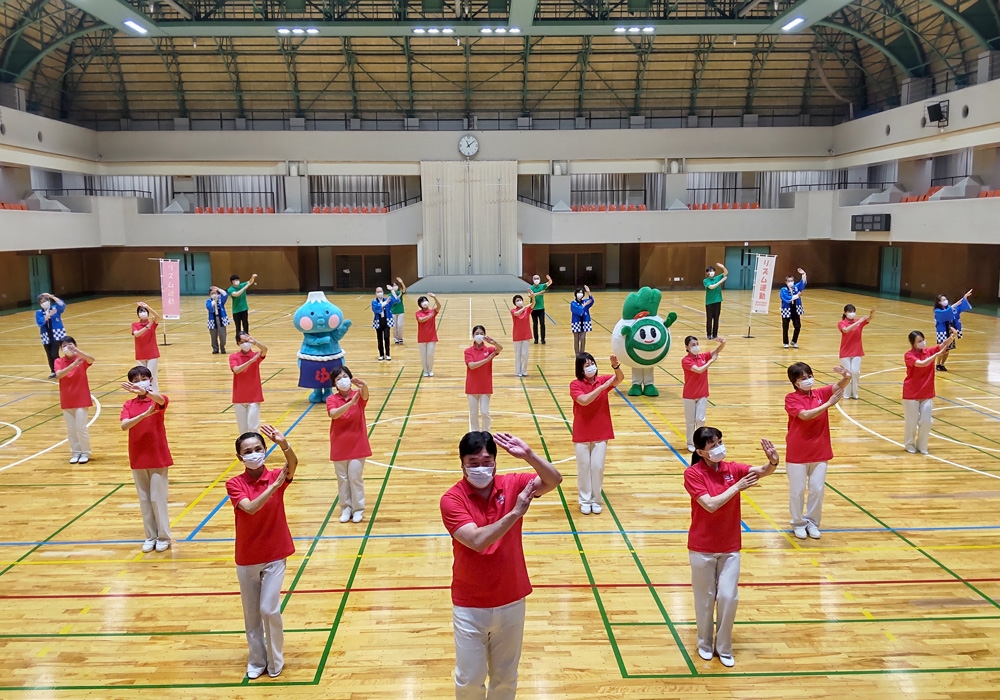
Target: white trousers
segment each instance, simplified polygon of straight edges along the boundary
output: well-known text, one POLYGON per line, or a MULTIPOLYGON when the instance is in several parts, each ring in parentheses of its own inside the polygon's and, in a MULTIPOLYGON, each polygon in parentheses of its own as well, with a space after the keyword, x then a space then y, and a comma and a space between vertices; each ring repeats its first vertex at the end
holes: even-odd
POLYGON ((151 374, 151 387, 154 392, 159 393, 158 384, 158 375, 157 371, 158 365, 158 358, 146 360, 137 360, 138 364, 147 368, 151 374))
POLYGON ((579 504, 603 505, 602 492, 607 444, 607 440, 598 442, 574 443, 577 466, 579 504))
POLYGON ((637 368, 633 367, 631 372, 632 384, 642 386, 655 384, 655 368, 653 367, 637 368))
POLYGON ((422 368, 425 375, 433 372, 434 358, 435 354, 436 342, 426 342, 424 343, 418 343, 418 347, 420 355, 422 368))
POLYGON ((238 426, 239 434, 241 435, 247 432, 259 432, 261 423, 260 414, 260 403, 239 403, 234 405, 234 410, 238 426))
POLYGON ((526 606, 524 598, 513 603, 495 608, 481 608, 453 607, 453 622, 456 653, 455 682, 455 700, 513 700, 516 694, 518 675, 518 667, 522 646, 526 606), (488 675, 489 679, 488 692, 485 682, 488 675))
POLYGON ((691 452, 694 451, 693 435, 695 431, 706 424, 706 417, 707 397, 703 397, 698 399, 683 399, 686 427, 687 450, 691 452))
POLYGON ((489 432, 491 427, 490 402, 491 394, 469 394, 468 398, 470 417, 470 431, 481 431, 489 432))
POLYGON ((69 447, 72 455, 90 455, 91 450, 88 426, 88 410, 84 408, 62 409, 67 429, 69 447))
POLYGON ((527 370, 529 354, 529 346, 531 341, 527 340, 517 341, 513 343, 514 349, 515 376, 527 376, 527 370))
POLYGON ((338 461, 334 463, 338 484, 339 502, 342 509, 349 509, 353 511, 363 511, 365 507, 365 496, 363 474, 365 459, 354 459, 347 461, 338 461))
POLYGON ((722 656, 732 656, 732 634, 738 603, 738 583, 740 568, 740 552, 724 553, 704 553, 689 551, 697 628, 698 649, 708 652, 715 650, 722 656))
POLYGON ((786 463, 786 471, 789 482, 789 503, 792 527, 805 527, 808 522, 820 527, 825 486, 825 476, 827 469, 827 462, 805 464, 786 463), (806 492, 808 486, 808 497, 806 500, 806 492), (806 509, 803 514, 804 501, 806 509))
POLYGON ((933 420, 933 399, 913 400, 903 399, 903 404, 905 425, 904 430, 904 445, 906 449, 911 451, 915 449, 922 453, 927 453, 929 436, 933 420))
POLYGON ((146 540, 155 540, 168 543, 171 539, 170 524, 168 513, 168 467, 153 469, 137 469, 131 470, 139 500, 146 540))
POLYGON ((286 559, 263 564, 236 567, 240 589, 249 653, 247 674, 259 675, 266 670, 271 675, 277 675, 283 669, 283 624, 280 610, 281 600, 281 589, 286 567, 286 559))
POLYGON ((403 341, 403 330, 404 314, 394 315, 394 326, 393 330, 394 340, 399 341, 403 341))
POLYGON ((850 371, 852 375, 850 382, 844 390, 844 398, 859 399, 858 390, 862 356, 850 357, 840 358, 841 365, 850 371))

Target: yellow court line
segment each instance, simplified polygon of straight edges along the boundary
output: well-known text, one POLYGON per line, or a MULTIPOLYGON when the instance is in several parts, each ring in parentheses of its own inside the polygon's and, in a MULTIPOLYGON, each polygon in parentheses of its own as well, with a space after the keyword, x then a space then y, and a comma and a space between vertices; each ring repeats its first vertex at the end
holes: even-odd
POLYGON ((795 539, 764 512, 745 491, 740 494, 751 506, 760 515, 775 529, 779 531, 782 536, 797 550, 802 550, 802 548, 795 539))
POLYGON ((868 619, 874 620, 876 618, 866 609, 862 609, 862 614, 868 619))
MULTIPOLYGON (((196 507, 235 467, 241 463, 239 459, 236 459, 210 484, 177 516, 170 523, 171 527, 176 526, 179 521, 196 507)), ((275 425, 279 425, 288 415, 292 410, 292 406, 275 422, 275 425)))
POLYGON ((645 405, 651 410, 677 435, 685 442, 685 448, 687 447, 686 442, 686 435, 682 433, 668 420, 654 406, 644 395, 642 398, 645 405))
POLYGON ((887 630, 883 630, 883 634, 892 642, 896 642, 897 640, 895 636, 887 630))

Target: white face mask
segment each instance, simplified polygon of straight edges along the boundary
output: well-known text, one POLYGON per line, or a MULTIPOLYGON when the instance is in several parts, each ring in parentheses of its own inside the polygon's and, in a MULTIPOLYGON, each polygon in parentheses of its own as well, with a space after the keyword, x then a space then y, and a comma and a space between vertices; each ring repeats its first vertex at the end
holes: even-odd
POLYGON ((425 309, 429 307, 429 301, 425 301, 427 300, 420 302, 420 307, 425 309))
POLYGON ((540 284, 540 279, 539 277, 535 277, 534 279, 533 277, 533 284, 537 286, 538 285, 540 284))
POLYGON ((266 457, 265 452, 255 452, 243 455, 243 461, 246 467, 250 469, 257 469, 264 465, 266 457))
POLYGON ((695 355, 699 354, 700 350, 700 345, 696 344, 694 344, 689 347, 689 352, 694 355, 695 355))
POLYGON ((238 279, 234 280, 230 283, 234 286, 239 286, 241 283, 242 282, 238 279))
POLYGON ((710 460, 716 463, 720 462, 727 456, 727 451, 724 444, 720 443, 720 444, 712 448, 708 451, 710 460))
POLYGON ((48 300, 40 302, 41 309, 46 311, 50 308, 51 304, 48 300))
POLYGON ((856 312, 847 312, 846 315, 847 319, 854 319, 856 316, 856 312))
POLYGON ((485 337, 483 334, 476 334, 475 336, 474 334, 474 339, 475 343, 480 344, 484 343, 485 337))
POLYGON ((798 381, 797 385, 800 389, 808 391, 812 389, 815 383, 814 377, 808 377, 798 381))
POLYGON ((466 467, 466 479, 475 489, 483 489, 489 486, 494 481, 494 467, 466 467))
POLYGON ((576 292, 576 298, 578 301, 583 299, 584 298, 584 294, 582 292, 578 292, 577 294, 576 292))
POLYGON ((252 348, 252 344, 248 342, 245 342, 240 345, 241 350, 244 352, 249 352, 252 348))
POLYGON ((523 300, 517 300, 515 303, 516 307, 518 308, 522 308, 524 303, 523 300))
POLYGON ((945 308, 949 306, 949 300, 947 299, 943 299, 941 300, 942 308, 945 308))
POLYGON ((145 392, 148 392, 151 388, 151 380, 147 379, 143 379, 135 383, 136 387, 145 392))
POLYGON ((212 302, 215 303, 218 301, 218 296, 216 295, 211 295, 211 297, 210 297, 212 302))
POLYGON ((790 288, 793 288, 794 286, 794 282, 792 281, 786 281, 786 286, 790 288))
POLYGON ((376 297, 378 298, 382 298, 384 296, 384 292, 382 291, 377 291, 376 293, 376 297))
POLYGON ((715 278, 713 277, 717 274, 713 271, 709 271, 706 275, 710 278, 715 278))
POLYGON ((592 364, 584 367, 584 374, 589 378, 594 377, 597 373, 597 366, 592 364))
POLYGON ((145 319, 148 318, 148 312, 144 311, 139 311, 137 316, 141 319, 145 319))
POLYGON ((920 350, 922 350, 926 348, 926 341, 923 339, 919 339, 916 343, 915 347, 920 350))
POLYGON ((350 389, 351 385, 351 379, 345 376, 341 376, 336 383, 338 389, 342 391, 346 391, 350 389))

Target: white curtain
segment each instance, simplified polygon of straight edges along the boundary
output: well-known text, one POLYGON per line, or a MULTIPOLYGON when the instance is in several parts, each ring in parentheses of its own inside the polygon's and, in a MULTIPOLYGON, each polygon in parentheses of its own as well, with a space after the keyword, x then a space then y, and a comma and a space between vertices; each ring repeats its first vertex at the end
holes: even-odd
POLYGON ((517 165, 515 161, 492 161, 476 162, 421 162, 421 180, 424 227, 422 251, 424 275, 518 274, 517 215, 517 165))
POLYGON ((644 177, 645 201, 648 210, 663 210, 667 207, 665 188, 665 181, 663 173, 647 173, 644 177))
POLYGON ((842 169, 827 171, 769 171, 757 173, 758 182, 760 187, 760 207, 765 208, 778 208, 781 192, 792 193, 801 191, 839 189, 847 184, 847 171, 842 169))
POLYGON ((971 148, 934 157, 932 163, 932 185, 950 185, 959 179, 971 174, 973 150, 971 148))
POLYGON ((264 208, 273 207, 277 213, 285 210, 285 194, 283 178, 276 176, 199 176, 195 178, 197 206, 208 207, 259 207, 264 208))
POLYGON ((154 212, 161 212, 173 201, 173 182, 171 177, 163 176, 85 176, 86 195, 91 196, 109 196, 151 198, 154 202, 154 212))
POLYGON ((687 174, 687 204, 709 204, 726 202, 730 203, 739 201, 738 193, 740 174, 733 172, 694 172, 687 174))
POLYGON ((402 176, 310 176, 310 206, 353 207, 389 207, 393 205, 400 204, 406 200, 405 181, 402 176))
POLYGON ((898 181, 898 161, 894 161, 868 166, 867 181, 871 186, 883 188, 898 181))
POLYGON ((577 174, 571 176, 571 205, 628 205, 628 174, 577 174))

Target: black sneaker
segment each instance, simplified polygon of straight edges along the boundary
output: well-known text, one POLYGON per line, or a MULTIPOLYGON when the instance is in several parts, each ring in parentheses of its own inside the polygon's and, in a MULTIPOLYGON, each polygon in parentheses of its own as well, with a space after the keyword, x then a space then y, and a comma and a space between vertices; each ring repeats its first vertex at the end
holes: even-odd
POLYGON ((941 364, 940 364, 936 366, 936 370, 942 372, 946 372, 948 371, 945 365, 941 364))

